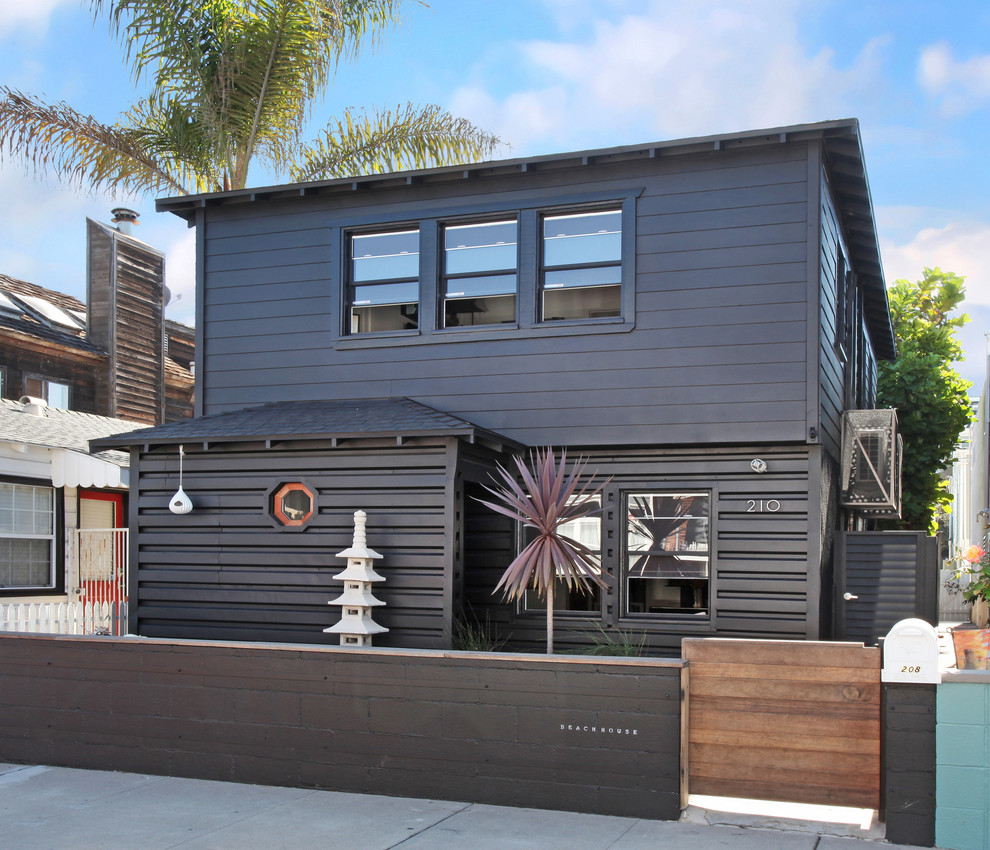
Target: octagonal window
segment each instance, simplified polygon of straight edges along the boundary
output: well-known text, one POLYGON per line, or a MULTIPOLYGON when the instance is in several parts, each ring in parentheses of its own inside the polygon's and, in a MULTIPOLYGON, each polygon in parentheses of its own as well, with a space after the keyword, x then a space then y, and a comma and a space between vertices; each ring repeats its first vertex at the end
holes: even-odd
POLYGON ((306 485, 300 482, 285 483, 276 490, 272 498, 272 514, 281 525, 288 527, 299 527, 305 524, 315 513, 316 501, 314 494, 306 485))

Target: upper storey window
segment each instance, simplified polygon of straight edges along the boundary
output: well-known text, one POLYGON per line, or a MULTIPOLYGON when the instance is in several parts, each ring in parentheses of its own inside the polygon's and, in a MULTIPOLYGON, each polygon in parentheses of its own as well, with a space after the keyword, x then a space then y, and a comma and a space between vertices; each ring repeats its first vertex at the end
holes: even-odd
POLYGON ((621 315, 622 248, 622 214, 620 209, 559 215, 543 216, 542 262, 542 321, 615 317, 621 315))
POLYGON ((516 321, 517 265, 517 221, 512 219, 461 225, 452 225, 444 227, 443 314, 443 327, 452 327, 511 323, 516 321))
POLYGON ((355 234, 350 237, 350 333, 364 333, 418 329, 419 323, 419 229, 404 229, 375 233, 355 234))

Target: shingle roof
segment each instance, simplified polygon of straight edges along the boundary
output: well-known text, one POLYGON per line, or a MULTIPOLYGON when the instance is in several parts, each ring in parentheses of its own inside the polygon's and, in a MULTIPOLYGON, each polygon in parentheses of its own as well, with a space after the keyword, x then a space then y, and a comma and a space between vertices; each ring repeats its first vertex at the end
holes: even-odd
POLYGON ((510 442, 467 421, 436 410, 407 398, 386 399, 330 400, 276 403, 166 424, 157 427, 93 441, 93 445, 101 447, 199 442, 227 442, 248 439, 337 439, 374 436, 405 437, 432 435, 476 437, 483 435, 503 443, 510 442))
MULTIPOLYGON (((90 440, 107 437, 126 431, 134 433, 143 427, 138 423, 69 410, 49 408, 43 418, 23 412, 23 405, 15 401, 0 399, 0 441, 20 443, 79 451, 88 454, 90 450, 90 440)), ((108 451, 97 454, 100 458, 121 466, 128 466, 128 454, 117 451, 108 451)))

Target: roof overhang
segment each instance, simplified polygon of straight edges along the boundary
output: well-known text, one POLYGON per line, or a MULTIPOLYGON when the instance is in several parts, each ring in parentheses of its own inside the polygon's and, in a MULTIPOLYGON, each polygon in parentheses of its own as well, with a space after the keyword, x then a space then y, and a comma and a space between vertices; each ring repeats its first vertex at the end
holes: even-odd
POLYGON ((839 120, 601 149, 383 174, 376 174, 314 182, 157 199, 155 209, 173 213, 193 225, 199 209, 332 195, 340 197, 377 190, 481 180, 589 167, 598 164, 736 150, 742 148, 802 142, 820 144, 852 262, 864 288, 866 313, 878 358, 893 359, 896 353, 893 330, 890 319, 873 208, 865 166, 858 119, 839 120))
POLYGON ((0 443, 4 448, 0 454, 0 466, 8 473, 16 476, 25 475, 32 477, 44 475, 50 479, 54 487, 75 487, 99 489, 129 489, 130 470, 105 459, 74 450, 32 443, 5 440, 0 443))
POLYGON ((51 453, 51 479, 54 487, 76 487, 100 489, 127 489, 129 485, 129 470, 97 457, 65 449, 53 449, 51 453))

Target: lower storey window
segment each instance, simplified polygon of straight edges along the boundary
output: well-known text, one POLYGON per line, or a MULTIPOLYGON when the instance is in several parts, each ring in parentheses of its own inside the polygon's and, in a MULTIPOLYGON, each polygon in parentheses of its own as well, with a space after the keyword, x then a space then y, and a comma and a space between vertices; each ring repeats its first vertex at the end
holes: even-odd
MULTIPOLYGON (((597 612, 601 609, 600 590, 597 584, 591 584, 591 588, 585 592, 578 588, 568 589, 566 581, 562 578, 557 578, 554 589, 554 611, 597 612)), ((560 528, 561 534, 583 544, 595 554, 598 569, 600 573, 601 528, 601 515, 596 513, 564 524, 560 528)), ((546 610, 546 599, 535 589, 526 590, 524 601, 524 609, 528 611, 546 610)), ((524 527, 522 546, 528 544, 533 538, 536 529, 524 527)))
POLYGON ((53 488, 26 484, 0 482, 0 590, 32 589, 50 589, 54 587, 53 557, 55 548, 55 492, 53 488))
POLYGON ((628 615, 654 614, 709 615, 710 535, 709 531, 710 495, 706 492, 639 492, 626 495, 625 608, 628 615))

